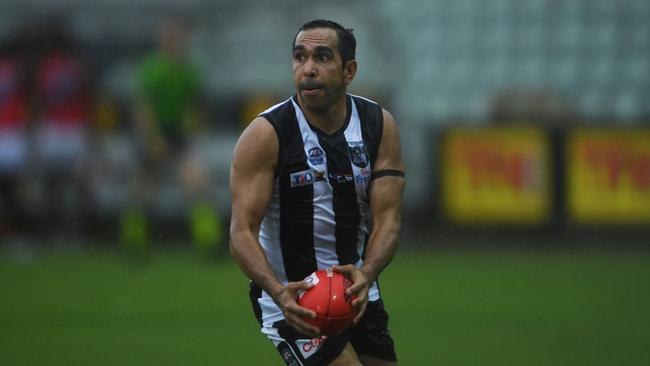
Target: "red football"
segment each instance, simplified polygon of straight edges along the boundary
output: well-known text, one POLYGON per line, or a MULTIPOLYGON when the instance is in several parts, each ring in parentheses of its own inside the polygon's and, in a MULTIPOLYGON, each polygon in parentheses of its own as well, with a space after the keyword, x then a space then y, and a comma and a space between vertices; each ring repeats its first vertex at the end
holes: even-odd
POLYGON ((331 269, 320 270, 311 274, 304 281, 314 283, 314 286, 305 292, 300 294, 298 300, 298 304, 317 313, 317 319, 305 318, 309 323, 317 327, 321 330, 322 335, 329 336, 341 333, 351 325, 356 313, 352 305, 352 298, 344 293, 351 286, 353 282, 343 274, 336 272, 331 269))

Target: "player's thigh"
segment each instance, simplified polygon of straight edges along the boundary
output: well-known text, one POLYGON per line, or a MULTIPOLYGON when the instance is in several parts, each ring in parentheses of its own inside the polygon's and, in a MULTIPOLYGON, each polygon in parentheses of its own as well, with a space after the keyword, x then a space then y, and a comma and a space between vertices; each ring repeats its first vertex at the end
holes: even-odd
POLYGON ((363 366, 397 366, 398 364, 397 362, 393 361, 388 361, 368 356, 364 355, 360 355, 359 358, 363 366))
POLYGON ((338 357, 329 364, 329 366, 365 366, 359 360, 359 358, 354 350, 354 349, 350 343, 348 343, 344 349, 338 357))

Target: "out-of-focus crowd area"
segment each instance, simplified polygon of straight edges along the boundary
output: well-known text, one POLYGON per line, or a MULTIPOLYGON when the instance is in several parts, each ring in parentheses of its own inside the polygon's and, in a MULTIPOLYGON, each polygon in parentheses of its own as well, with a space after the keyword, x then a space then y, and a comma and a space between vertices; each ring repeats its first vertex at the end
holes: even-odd
POLYGON ((650 4, 645 0, 494 0, 421 0, 413 2, 373 1, 316 3, 300 1, 244 3, 233 1, 146 1, 100 0, 92 4, 70 0, 47 2, 7 0, 0 7, 0 242, 25 244, 118 242, 143 250, 153 241, 191 242, 202 250, 214 251, 224 243, 229 212, 228 170, 234 144, 243 127, 259 112, 293 94, 290 70, 290 42, 301 23, 316 18, 330 18, 356 30, 360 71, 349 91, 377 100, 394 114, 401 128, 408 183, 405 198, 405 233, 429 228, 513 227, 551 232, 559 228, 598 226, 648 228, 650 221, 650 4))
MULTIPOLYGON (((193 28, 191 15, 170 10, 158 15, 150 30, 150 41, 135 52, 126 85, 130 89, 127 95, 114 94, 106 84, 106 74, 113 66, 105 62, 120 62, 119 58, 102 59, 98 48, 80 41, 78 32, 63 10, 30 14, 21 19, 3 35, 0 44, 0 240, 15 243, 58 243, 72 245, 94 240, 118 240, 133 247, 143 249, 157 236, 179 241, 190 237, 199 248, 213 249, 224 240, 223 226, 229 203, 227 196, 228 167, 235 136, 242 126, 239 106, 235 106, 216 129, 214 110, 206 93, 204 75, 190 58, 188 42, 193 28), (228 131, 221 140, 220 132, 228 131)), ((116 49, 101 52, 124 52, 116 45, 116 49)))

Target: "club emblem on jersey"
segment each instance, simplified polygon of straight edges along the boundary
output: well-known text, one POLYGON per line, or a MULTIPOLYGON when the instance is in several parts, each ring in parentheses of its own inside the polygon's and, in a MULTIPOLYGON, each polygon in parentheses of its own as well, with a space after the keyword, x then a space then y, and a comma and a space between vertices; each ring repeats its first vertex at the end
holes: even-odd
POLYGON ((368 160, 367 150, 365 146, 361 140, 357 142, 349 142, 348 144, 349 148, 350 158, 353 164, 361 168, 365 168, 368 164, 368 160))
POLYGON ((309 158, 308 156, 309 162, 313 165, 318 165, 323 164, 324 160, 324 152, 318 147, 313 147, 315 148, 311 148, 308 152, 309 158))

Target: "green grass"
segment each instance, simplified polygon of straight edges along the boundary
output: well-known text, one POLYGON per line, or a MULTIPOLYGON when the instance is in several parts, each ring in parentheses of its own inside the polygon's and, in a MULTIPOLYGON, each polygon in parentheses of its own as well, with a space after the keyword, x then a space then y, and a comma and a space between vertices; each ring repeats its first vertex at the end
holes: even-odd
MULTIPOLYGON (((629 253, 560 251, 534 252, 500 250, 460 252, 441 251, 417 252, 402 251, 383 276, 381 283, 386 305, 391 315, 390 324, 402 365, 650 365, 650 252, 629 253)), ((268 341, 260 334, 247 297, 247 281, 230 259, 213 262, 204 261, 189 252, 172 251, 156 254, 144 263, 134 263, 109 252, 92 251, 87 253, 53 253, 19 258, 0 253, 0 365, 283 365, 282 361, 268 341)))

